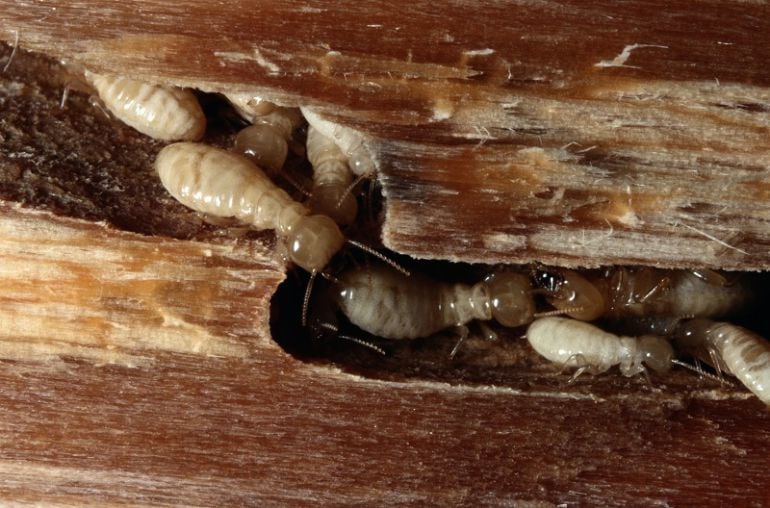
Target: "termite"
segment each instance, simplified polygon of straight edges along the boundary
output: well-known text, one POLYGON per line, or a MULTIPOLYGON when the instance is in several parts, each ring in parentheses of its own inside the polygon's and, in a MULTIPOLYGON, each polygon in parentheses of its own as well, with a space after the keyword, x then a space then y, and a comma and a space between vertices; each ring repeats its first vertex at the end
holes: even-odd
POLYGON ((85 70, 85 77, 95 88, 104 105, 119 119, 136 130, 153 138, 166 141, 188 140, 192 141, 202 139, 206 126, 206 119, 198 100, 191 91, 176 87, 157 85, 113 75, 100 75, 85 70))
POLYGON ((615 365, 619 365, 622 373, 626 376, 631 376, 645 372, 645 365, 658 372, 663 373, 669 370, 672 363, 676 363, 672 346, 665 338, 653 335, 646 335, 636 338, 615 335, 604 331, 593 325, 582 321, 560 317, 546 317, 534 320, 527 330, 526 337, 536 352, 547 359, 560 365, 578 368, 572 379, 584 372, 595 374, 604 372, 615 365))
POLYGON ((494 273, 475 285, 438 282, 422 274, 413 273, 409 278, 385 265, 378 265, 349 269, 340 275, 336 285, 335 298, 340 309, 350 322, 372 335, 390 339, 411 339, 429 336, 447 328, 456 327, 460 329, 462 336, 459 344, 467 333, 466 324, 473 320, 488 321, 492 319, 507 327, 516 327, 530 322, 535 315, 534 303, 530 293, 531 286, 528 276, 511 272, 494 273))
POLYGON ((164 186, 172 196, 186 206, 197 211, 220 217, 233 217, 260 230, 271 229, 289 245, 289 258, 297 265, 310 272, 316 272, 324 268, 335 253, 341 249, 346 240, 334 221, 323 215, 310 215, 309 210, 294 200, 283 190, 278 187, 256 166, 246 159, 230 152, 203 144, 182 142, 168 145, 160 151, 155 162, 156 169, 164 186))
POLYGON ((307 156, 313 168, 313 187, 311 193, 310 206, 313 211, 327 215, 341 225, 347 225, 352 223, 356 217, 358 209, 356 199, 351 193, 352 173, 349 168, 347 158, 333 140, 325 136, 311 125, 308 129, 307 142, 307 156))
POLYGON ((226 94, 225 96, 234 105, 241 115, 253 124, 239 131, 235 139, 234 147, 235 151, 254 161, 257 165, 271 173, 275 174, 283 167, 288 153, 288 143, 292 138, 294 130, 303 123, 303 117, 297 108, 284 108, 249 94, 226 94))
POLYGON ((376 171, 375 159, 367 146, 365 135, 353 129, 324 119, 310 108, 300 107, 303 115, 310 125, 326 137, 333 139, 343 153, 348 158, 350 170, 359 177, 372 177, 376 171))
POLYGON ((647 267, 630 268, 616 267, 605 270, 601 276, 589 278, 572 270, 562 269, 540 269, 537 275, 538 285, 545 290, 547 301, 573 318, 588 321, 603 317, 664 315, 679 317, 714 317, 723 316, 740 310, 749 299, 751 291, 741 279, 730 283, 720 274, 713 271, 665 270, 647 267))
POLYGON ((287 256, 294 263, 311 274, 303 308, 303 325, 306 319, 307 303, 315 275, 325 267, 346 241, 390 263, 394 263, 372 249, 344 237, 336 223, 325 215, 313 214, 303 205, 295 201, 282 189, 278 187, 255 165, 247 159, 234 153, 200 143, 180 142, 163 147, 156 158, 155 167, 164 186, 171 195, 184 205, 199 212, 220 217, 233 217, 260 230, 273 229, 287 247, 287 256))
POLYGON ((694 319, 680 324, 674 334, 675 345, 682 350, 713 365, 720 372, 724 371, 736 377, 765 404, 770 405, 770 343, 758 335, 744 328, 725 322, 717 322, 706 319, 694 319))

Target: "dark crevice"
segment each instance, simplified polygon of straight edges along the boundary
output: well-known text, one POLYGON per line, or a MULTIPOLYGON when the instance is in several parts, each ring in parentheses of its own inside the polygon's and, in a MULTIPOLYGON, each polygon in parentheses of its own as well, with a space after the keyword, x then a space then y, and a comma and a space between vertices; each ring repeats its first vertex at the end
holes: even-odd
MULTIPOLYGON (((712 389, 741 392, 745 389, 734 379, 735 386, 727 387, 678 367, 665 374, 650 373, 650 385, 645 376, 623 377, 617 367, 595 377, 587 374, 570 383, 573 369, 562 369, 537 355, 524 338, 526 326, 506 329, 493 321, 485 323, 499 335, 498 341, 488 341, 478 323, 469 323, 470 336, 460 347, 454 359, 450 354, 459 336, 450 328, 430 337, 411 340, 388 340, 371 336, 348 322, 334 304, 334 284, 325 281, 315 286, 309 312, 311 324, 306 328, 301 326, 301 308, 308 277, 294 271, 279 288, 272 302, 271 331, 274 338, 285 350, 300 360, 334 365, 344 371, 370 378, 397 381, 434 381, 472 386, 503 387, 526 391, 592 394, 601 397, 642 392, 654 393, 661 390, 667 394, 685 397, 693 390, 712 389), (312 324, 316 317, 339 327, 339 333, 354 336, 382 348, 387 354, 382 355, 365 347, 339 338, 332 332, 325 330, 321 333, 312 324)), ((411 270, 418 270, 438 280, 469 283, 491 270, 500 268, 438 262, 416 262, 406 263, 411 270)), ((770 334, 770 318, 755 310, 766 297, 768 277, 763 274, 752 274, 755 297, 737 314, 727 320, 765 335, 770 334)), ((615 333, 642 334, 643 325, 635 321, 606 319, 596 322, 601 328, 615 333)), ((538 300, 538 307, 547 307, 542 300, 538 300)), ((703 370, 714 373, 707 365, 703 370)))

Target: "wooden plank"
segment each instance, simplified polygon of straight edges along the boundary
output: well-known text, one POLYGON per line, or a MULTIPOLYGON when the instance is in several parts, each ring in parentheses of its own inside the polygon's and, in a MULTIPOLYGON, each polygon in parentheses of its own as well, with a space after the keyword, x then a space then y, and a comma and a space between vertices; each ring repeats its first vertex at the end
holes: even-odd
MULTIPOLYGON (((9 504, 219 506, 224 505, 387 504, 524 505, 587 504, 618 505, 683 504, 768 504, 767 458, 770 446, 767 408, 742 388, 721 387, 678 370, 664 377, 626 379, 614 373, 565 384, 569 378, 538 359, 512 330, 496 345, 472 337, 454 361, 446 355, 454 338, 441 336, 402 347, 386 358, 335 343, 329 346, 332 361, 289 356, 267 336, 268 299, 283 276, 269 234, 230 238, 167 199, 152 177, 151 162, 160 145, 104 117, 82 94, 73 93, 63 110, 58 107, 64 82, 51 62, 18 52, 1 86, 0 193, 6 201, 0 214, 2 266, 0 365, 0 497, 9 504), (31 322, 38 333, 21 333, 31 322)), ((364 113, 357 122, 392 134, 379 136, 389 211, 423 201, 431 208, 403 208, 399 214, 412 220, 417 209, 433 232, 438 222, 455 232, 446 238, 462 245, 459 227, 446 222, 427 191, 399 206, 393 195, 438 179, 438 189, 457 189, 456 176, 433 159, 438 143, 447 160, 472 160, 470 175, 503 196, 506 185, 493 143, 459 142, 452 129, 445 136, 392 119, 374 121, 364 113), (426 174, 406 164, 410 157, 428 168, 426 174)), ((78 19, 92 3, 30 5, 20 40, 40 22, 62 39, 39 39, 66 52, 67 33, 77 33, 78 19), (45 20, 40 7, 63 9, 53 24, 45 20)), ((273 337, 281 342, 302 343, 297 320, 299 297, 289 290, 276 299, 273 337)), ((753 53, 741 46, 739 60, 762 88, 764 68, 750 67, 753 53)), ((504 153, 522 158, 533 154, 499 142, 504 153)), ((443 204, 464 212, 471 202, 448 198, 443 204)), ((764 18, 737 17, 737 24, 761 24, 764 18)), ((268 8, 259 22, 279 27, 268 8)), ((228 135, 211 131, 209 141, 224 144, 228 135)), ((416 230, 399 227, 395 231, 426 241, 416 230)), ((139 9, 140 25, 149 30, 148 12, 139 9)), ((748 237, 742 247, 762 245, 759 237, 748 237)), ((716 4, 702 3, 703 11, 715 17, 716 4)), ((310 92, 290 90, 285 97, 310 96, 310 92)), ((703 62, 715 57, 705 50, 697 54, 703 62)), ((117 4, 104 20, 125 9, 117 4)), ((478 248, 470 236, 468 257, 478 248)), ((743 4, 745 9, 762 9, 764 4, 743 4)), ((719 263, 734 262, 722 252, 719 263)), ((113 30, 127 25, 114 19, 113 30)), ((703 69, 687 69, 691 78, 703 69)))
POLYGON ((493 263, 543 261, 575 266, 623 263, 761 270, 769 264, 767 185, 770 151, 770 74, 765 63, 770 51, 762 35, 770 29, 770 9, 764 2, 592 2, 444 2, 439 13, 432 4, 412 2, 394 9, 375 2, 337 2, 334 7, 312 2, 245 1, 225 9, 194 1, 182 5, 145 0, 122 6, 92 2, 6 2, 3 6, 4 39, 103 71, 124 72, 152 81, 171 82, 210 91, 251 90, 285 103, 306 105, 371 135, 371 148, 380 155, 380 175, 388 201, 384 238, 390 248, 418 257, 493 263), (425 210, 431 210, 430 220, 420 220, 425 210))

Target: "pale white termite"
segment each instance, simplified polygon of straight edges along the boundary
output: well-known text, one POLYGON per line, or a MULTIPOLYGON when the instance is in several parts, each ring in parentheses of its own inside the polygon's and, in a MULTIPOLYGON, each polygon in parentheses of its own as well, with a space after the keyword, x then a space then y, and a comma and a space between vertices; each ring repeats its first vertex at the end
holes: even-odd
POLYGON ((292 138, 294 130, 304 122, 299 109, 281 107, 252 94, 225 94, 226 98, 233 104, 238 112, 252 124, 239 132, 236 137, 234 147, 235 151, 253 160, 257 165, 271 173, 277 173, 283 166, 288 153, 288 143, 292 138))
POLYGON ((376 171, 375 159, 368 145, 366 136, 360 132, 353 129, 322 118, 319 114, 307 107, 299 107, 308 123, 326 137, 333 139, 343 153, 348 159, 349 167, 354 174, 360 177, 372 177, 376 171))
POLYGON ((206 125, 206 118, 196 97, 190 90, 169 86, 157 85, 113 75, 101 75, 86 71, 84 76, 94 87, 105 106, 119 119, 140 132, 156 139, 167 141, 187 140, 191 141, 198 140, 203 136, 206 125))
POLYGON ((484 321, 494 319, 504 326, 513 327, 529 323, 533 318, 535 310, 528 277, 518 273, 502 272, 491 275, 475 285, 442 283, 415 272, 409 278, 385 265, 378 265, 348 269, 339 276, 335 298, 340 309, 353 324, 375 336, 392 339, 411 339, 429 336, 441 330, 452 327, 462 327, 473 319, 484 321))
POLYGON ((308 209, 295 201, 284 191, 278 187, 256 166, 242 156, 204 144, 182 142, 168 145, 159 152, 155 164, 156 169, 164 186, 172 196, 185 205, 197 211, 220 217, 233 217, 260 230, 273 229, 278 237, 286 243, 290 260, 307 271, 315 273, 323 269, 344 244, 345 239, 334 221, 323 215, 311 215, 308 209))
POLYGON ((605 270, 600 276, 589 278, 575 271, 559 268, 538 270, 537 279, 540 287, 545 290, 547 301, 573 318, 588 321, 604 316, 659 316, 663 315, 681 317, 717 317, 740 311, 750 298, 751 291, 742 279, 729 283, 722 275, 713 271, 666 270, 647 267, 632 268, 616 267, 605 270))
POLYGON ((603 372, 618 364, 622 373, 628 377, 645 372, 645 365, 659 372, 667 372, 674 361, 673 348, 663 336, 645 335, 638 338, 619 336, 606 332, 591 324, 578 320, 560 317, 545 317, 532 322, 526 333, 528 341, 539 354, 549 360, 560 365, 578 368, 574 377, 585 371, 595 374, 603 372))
POLYGON ((353 223, 356 217, 358 209, 356 199, 350 192, 353 176, 348 166, 347 158, 331 138, 327 137, 311 125, 308 129, 307 140, 307 157, 313 168, 313 186, 309 203, 312 210, 329 216, 339 224, 346 225, 353 223))
POLYGON ((263 171, 247 159, 234 153, 199 143, 179 142, 167 146, 160 151, 155 162, 156 169, 164 186, 171 195, 184 205, 197 211, 217 217, 232 217, 261 230, 272 229, 287 248, 287 257, 294 263, 311 274, 306 293, 302 313, 302 324, 306 323, 307 306, 315 275, 323 269, 346 242, 359 248, 397 267, 395 263, 369 247, 344 237, 335 222, 325 215, 313 214, 270 180, 263 171))
POLYGON ((762 337, 744 328, 726 322, 717 322, 705 319, 694 319, 683 323, 676 330, 674 336, 677 347, 690 354, 711 363, 717 370, 726 372, 736 377, 765 404, 770 405, 770 343, 762 337))

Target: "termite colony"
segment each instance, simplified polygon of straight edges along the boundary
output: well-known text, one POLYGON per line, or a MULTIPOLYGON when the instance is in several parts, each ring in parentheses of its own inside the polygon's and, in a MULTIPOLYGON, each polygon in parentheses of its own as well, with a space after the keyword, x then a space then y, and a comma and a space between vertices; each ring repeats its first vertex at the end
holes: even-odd
POLYGON ((118 119, 154 138, 172 142, 158 153, 154 166, 166 190, 181 203, 202 214, 236 220, 258 230, 273 229, 288 260, 312 275, 301 312, 304 327, 309 308, 308 334, 317 338, 328 334, 353 341, 384 354, 376 344, 388 339, 394 343, 431 336, 450 328, 458 332, 449 356, 454 358, 468 335, 467 325, 474 320, 488 340, 496 340, 497 334, 487 322, 494 321, 501 327, 519 329, 536 353, 560 367, 574 369, 571 381, 583 373, 600 374, 617 365, 624 376, 667 372, 673 365, 688 366, 700 374, 724 381, 723 374, 733 375, 764 402, 770 405, 770 344, 755 333, 727 322, 711 321, 738 315, 759 297, 744 278, 709 270, 667 270, 645 267, 622 267, 582 271, 536 265, 496 268, 471 284, 441 282, 422 273, 422 266, 408 273, 389 260, 351 264, 333 273, 324 273, 347 241, 346 234, 355 225, 359 204, 353 191, 361 178, 373 178, 376 166, 363 137, 355 131, 323 119, 310 109, 283 108, 250 93, 225 96, 248 125, 236 135, 231 151, 199 143, 204 134, 206 118, 191 91, 86 73, 105 105, 118 119), (308 159, 314 173, 303 204, 273 182, 279 178, 303 188, 284 168, 291 146, 308 159), (316 274, 325 274, 331 282, 309 305, 312 283, 316 274), (339 314, 357 332, 342 335, 336 321, 339 314), (700 362, 708 363, 717 374, 706 374, 700 362), (691 365, 676 359, 678 354, 695 362, 691 365), (307 121, 307 131, 298 134, 307 121))

